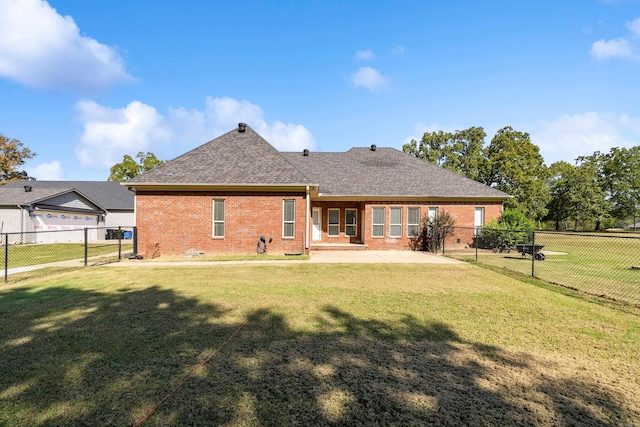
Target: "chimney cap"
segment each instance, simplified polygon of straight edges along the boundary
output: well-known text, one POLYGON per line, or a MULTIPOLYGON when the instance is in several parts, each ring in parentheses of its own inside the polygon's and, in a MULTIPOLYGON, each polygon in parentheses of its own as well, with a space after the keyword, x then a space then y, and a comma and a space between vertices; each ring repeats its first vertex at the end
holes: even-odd
POLYGON ((238 132, 240 132, 241 133, 246 131, 247 124, 242 122, 238 124, 238 132))
POLYGON ((370 148, 371 151, 376 151, 377 146, 374 144, 372 144, 370 148))

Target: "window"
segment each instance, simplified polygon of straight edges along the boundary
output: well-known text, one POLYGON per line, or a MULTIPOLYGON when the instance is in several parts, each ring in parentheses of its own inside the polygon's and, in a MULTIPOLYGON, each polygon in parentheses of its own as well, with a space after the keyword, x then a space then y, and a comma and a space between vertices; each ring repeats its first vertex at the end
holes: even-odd
POLYGON ((357 209, 345 209, 345 234, 348 236, 356 236, 357 232, 357 209))
POLYGON ((428 217, 430 222, 434 222, 436 220, 438 213, 438 208, 436 207, 430 207, 428 210, 428 217))
POLYGON ((419 231, 420 213, 420 207, 409 207, 408 210, 407 233, 407 237, 414 237, 418 236, 419 231))
POLYGON ((436 207, 431 207, 429 208, 428 209, 428 216, 429 222, 428 235, 432 236, 432 231, 435 226, 435 222, 437 218, 438 214, 438 208, 436 207))
POLYGON ((340 209, 328 209, 328 236, 333 237, 339 236, 339 227, 340 209))
POLYGON ((389 237, 402 237, 402 207, 390 207, 390 218, 389 237))
POLYGON ((384 228, 385 212, 385 208, 372 208, 372 237, 384 237, 384 228))
POLYGON ((225 217, 225 199, 213 199, 213 237, 218 238, 223 238, 225 235, 225 225, 224 221, 225 217))
POLYGON ((474 225, 475 235, 478 236, 481 232, 482 227, 484 223, 484 217, 485 211, 483 207, 477 207, 475 208, 474 217, 474 225))
POLYGON ((295 231, 295 200, 283 200, 283 238, 293 238, 295 231))

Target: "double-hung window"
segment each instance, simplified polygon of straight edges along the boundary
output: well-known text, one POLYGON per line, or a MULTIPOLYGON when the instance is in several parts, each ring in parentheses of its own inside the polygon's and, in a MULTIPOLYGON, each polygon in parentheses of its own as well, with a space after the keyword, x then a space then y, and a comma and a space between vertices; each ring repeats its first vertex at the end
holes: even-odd
POLYGON ((372 210, 372 237, 384 237, 385 208, 377 208, 373 207, 372 210))
POLYGON ((223 238, 225 235, 225 199, 213 199, 213 232, 212 234, 214 238, 223 238))
POLYGON ((419 231, 420 213, 420 207, 409 207, 407 210, 407 215, 408 219, 407 224, 407 237, 414 237, 418 236, 419 231))
POLYGON ((285 199, 283 202, 283 238, 293 238, 295 231, 295 200, 289 199, 285 199))
POLYGON ((340 213, 340 209, 328 209, 328 236, 335 237, 339 236, 340 213))
POLYGON ((390 220, 389 233, 389 237, 393 237, 397 238, 402 237, 402 207, 390 207, 390 220))

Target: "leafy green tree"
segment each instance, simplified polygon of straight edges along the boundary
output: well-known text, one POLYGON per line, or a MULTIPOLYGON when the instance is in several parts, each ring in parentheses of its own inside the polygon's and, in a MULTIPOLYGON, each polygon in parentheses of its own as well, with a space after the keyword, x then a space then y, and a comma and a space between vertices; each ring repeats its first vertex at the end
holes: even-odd
POLYGON ((603 187, 599 170, 599 163, 598 152, 591 156, 579 157, 575 166, 563 161, 554 163, 550 167, 550 177, 549 182, 551 198, 548 206, 549 210, 549 218, 554 219, 556 230, 560 229, 560 221, 570 220, 574 221, 574 230, 577 230, 580 221, 594 220, 596 224, 596 229, 599 229, 603 219, 607 217, 610 205, 606 198, 606 192, 603 187))
POLYGON ((609 153, 604 156, 602 169, 606 189, 613 207, 612 215, 621 220, 633 218, 635 223, 637 217, 640 216, 640 146, 635 146, 631 148, 612 148, 609 153))
POLYGON ((548 171, 539 152, 539 147, 531 142, 529 134, 513 130, 508 126, 498 131, 485 151, 486 159, 480 177, 480 181, 515 197, 505 202, 505 207, 519 210, 530 218, 535 220, 542 219, 547 213, 547 203, 550 198, 547 182, 548 171))
POLYGON ((165 163, 165 161, 157 159, 153 153, 149 152, 146 153, 140 152, 135 156, 139 161, 134 160, 130 155, 123 155, 123 161, 112 166, 110 170, 111 173, 107 181, 114 181, 121 182, 128 181, 143 173, 148 171, 159 165, 165 163))
POLYGON ((564 161, 560 161, 552 164, 549 168, 549 183, 551 198, 548 204, 548 218, 554 221, 556 230, 560 230, 560 223, 568 219, 571 214, 570 204, 571 190, 569 181, 571 176, 575 173, 575 167, 564 161))
POLYGON ((33 158, 37 154, 24 146, 22 142, 14 138, 11 139, 0 133, 0 185, 18 179, 24 179, 28 178, 28 174, 24 171, 20 171, 19 167, 23 165, 27 160, 33 158))
POLYGON ((480 176, 480 171, 484 162, 483 147, 486 134, 482 127, 471 127, 471 128, 453 133, 440 131, 436 132, 425 133, 419 143, 415 139, 403 146, 403 151, 418 158, 423 159, 449 170, 458 173, 471 179, 478 180, 480 176))

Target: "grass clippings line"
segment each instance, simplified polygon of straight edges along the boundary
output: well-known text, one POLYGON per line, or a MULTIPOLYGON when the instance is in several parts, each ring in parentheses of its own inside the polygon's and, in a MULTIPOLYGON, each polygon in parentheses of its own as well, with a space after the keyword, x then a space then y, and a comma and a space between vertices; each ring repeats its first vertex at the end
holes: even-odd
POLYGON ((197 366, 172 390, 155 405, 141 418, 134 423, 132 427, 138 427, 152 415, 158 408, 161 404, 167 400, 174 394, 192 377, 205 365, 244 327, 248 324, 252 316, 255 315, 262 305, 260 303, 251 315, 247 317, 247 320, 243 323, 231 334, 202 362, 197 366))

